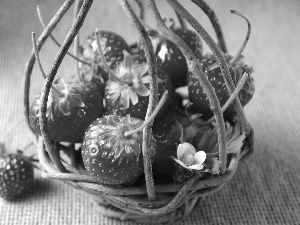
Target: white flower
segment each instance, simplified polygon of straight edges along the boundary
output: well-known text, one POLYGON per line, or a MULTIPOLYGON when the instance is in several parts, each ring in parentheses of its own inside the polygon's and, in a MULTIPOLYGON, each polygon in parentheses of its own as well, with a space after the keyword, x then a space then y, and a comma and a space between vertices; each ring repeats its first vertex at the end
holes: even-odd
POLYGON ((196 152, 196 150, 194 146, 187 142, 183 142, 183 143, 178 145, 177 152, 177 159, 174 159, 176 162, 185 168, 193 170, 202 170, 204 167, 204 163, 206 159, 206 154, 204 151, 200 151, 196 152))

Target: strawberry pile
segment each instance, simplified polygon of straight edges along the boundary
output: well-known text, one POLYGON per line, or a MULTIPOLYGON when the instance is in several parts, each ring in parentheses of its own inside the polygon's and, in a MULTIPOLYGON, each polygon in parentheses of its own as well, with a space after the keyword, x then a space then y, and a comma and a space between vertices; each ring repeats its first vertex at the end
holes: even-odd
MULTIPOLYGON (((157 64, 157 96, 159 102, 167 92, 166 101, 159 109, 153 121, 145 121, 149 103, 150 89, 150 74, 145 54, 143 48, 137 44, 130 46, 123 37, 118 34, 105 30, 98 31, 88 36, 79 47, 78 77, 80 81, 68 82, 59 79, 53 83, 47 103, 47 131, 51 139, 55 142, 79 143, 81 145, 82 165, 87 173, 103 184, 114 185, 132 185, 139 181, 144 172, 142 148, 143 142, 143 130, 139 128, 145 124, 151 124, 152 132, 149 147, 154 178, 157 182, 165 182, 171 180, 175 182, 182 182, 195 172, 218 174, 217 135, 213 123, 206 123, 207 120, 213 121, 213 114, 207 95, 197 79, 188 69, 186 58, 175 44, 163 37, 155 29, 149 29, 148 34, 152 42, 157 64)), ((196 32, 185 28, 177 28, 172 25, 171 30, 182 39, 201 64, 201 68, 213 87, 221 106, 224 106, 230 97, 221 70, 217 64, 217 58, 211 53, 203 54, 202 40, 196 32)), ((230 75, 236 87, 245 72, 248 76, 246 82, 239 93, 238 97, 243 108, 251 100, 255 90, 253 75, 253 68, 244 62, 244 57, 240 55, 234 56, 225 53, 225 57, 230 67, 230 75)), ((233 148, 228 149, 228 153, 233 153, 239 150, 245 139, 245 135, 236 125, 236 113, 232 104, 224 110, 224 117, 227 123, 227 144, 233 148)), ((39 111, 41 103, 40 98, 36 98, 31 105, 29 114, 31 126, 37 135, 43 135, 39 122, 41 116, 39 111)))

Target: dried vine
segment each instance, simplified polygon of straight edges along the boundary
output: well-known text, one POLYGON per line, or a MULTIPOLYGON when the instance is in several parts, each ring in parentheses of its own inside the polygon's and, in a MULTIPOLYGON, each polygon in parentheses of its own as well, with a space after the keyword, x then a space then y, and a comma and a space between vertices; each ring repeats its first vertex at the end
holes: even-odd
POLYGON ((196 56, 192 52, 182 39, 181 39, 175 34, 166 27, 157 9, 155 2, 152 0, 146 0, 147 4, 153 16, 157 22, 157 26, 161 33, 167 38, 179 47, 186 59, 189 71, 193 73, 193 74, 198 80, 200 84, 202 84, 204 90, 207 95, 211 105, 211 109, 214 114, 217 126, 218 137, 219 145, 219 150, 220 170, 223 174, 226 170, 227 155, 226 154, 226 144, 225 125, 223 115, 221 111, 221 107, 215 92, 211 84, 201 69, 201 66, 196 56))
POLYGON ((46 114, 48 97, 50 90, 52 84, 58 69, 62 61, 73 41, 77 33, 83 24, 85 18, 92 4, 93 0, 85 0, 79 12, 73 25, 67 35, 63 43, 56 56, 45 81, 43 86, 42 91, 40 98, 42 104, 40 105, 39 109, 40 113, 39 122, 40 124, 42 137, 43 137, 51 159, 54 164, 59 170, 63 172, 68 172, 60 160, 59 153, 55 148, 54 144, 49 135, 48 131, 46 114))

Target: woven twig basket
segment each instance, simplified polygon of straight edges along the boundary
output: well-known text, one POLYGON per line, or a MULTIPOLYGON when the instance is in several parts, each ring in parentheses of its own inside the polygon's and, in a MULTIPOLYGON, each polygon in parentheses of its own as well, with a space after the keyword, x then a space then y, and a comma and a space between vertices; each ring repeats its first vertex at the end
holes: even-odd
POLYGON ((123 220, 132 220, 141 223, 170 223, 187 217, 204 197, 213 193, 221 189, 234 175, 241 159, 244 159, 253 153, 254 147, 253 131, 252 130, 241 150, 241 154, 232 154, 228 159, 228 165, 225 173, 217 176, 211 175, 201 178, 193 177, 184 184, 169 184, 155 185, 155 191, 157 194, 157 199, 153 201, 148 200, 146 186, 120 187, 110 186, 93 183, 89 177, 69 166, 66 168, 71 172, 68 174, 62 173, 54 167, 45 150, 44 144, 41 139, 38 150, 40 163, 48 174, 44 174, 46 178, 58 179, 75 188, 83 191, 90 195, 98 204, 99 208, 99 212, 106 216, 123 220))
MULTIPOLYGON (((45 110, 50 88, 58 68, 74 39, 78 33, 92 4, 92 0, 78 0, 75 8, 76 12, 76 19, 65 40, 61 46, 43 86, 41 94, 40 123, 42 134, 38 139, 38 157, 45 172, 43 176, 47 178, 58 179, 75 188, 84 191, 96 201, 100 211, 103 215, 124 220, 130 220, 143 223, 170 223, 187 217, 204 197, 219 190, 232 178, 241 160, 246 158, 253 153, 254 147, 253 129, 248 125, 241 107, 237 109, 237 121, 244 125, 246 136, 244 144, 239 153, 231 154, 226 154, 224 149, 219 149, 219 157, 223 159, 220 174, 202 176, 195 174, 182 184, 175 183, 161 184, 153 184, 149 180, 152 176, 150 159, 147 155, 147 149, 143 149, 146 182, 135 186, 105 185, 98 181, 81 169, 64 161, 58 153, 62 150, 75 148, 73 144, 66 147, 59 143, 52 143, 47 130, 45 110)), ((154 1, 147 0, 148 8, 153 14, 161 33, 180 47, 187 61, 190 72, 197 72, 197 60, 190 50, 168 30, 163 27, 154 1)), ((187 20, 203 38, 209 42, 213 52, 225 67, 221 67, 222 72, 226 73, 227 65, 223 55, 216 44, 211 45, 210 37, 203 30, 177 1, 168 0, 169 4, 175 9, 180 23, 184 26, 183 17, 187 20)), ((149 44, 149 39, 146 34, 144 26, 138 21, 126 0, 119 0, 121 5, 139 32, 140 38, 149 66, 155 71, 154 57, 149 44)), ((41 49, 44 43, 65 13, 75 1, 73 0, 66 0, 57 13, 45 28, 37 42, 37 49, 41 49)), ((35 56, 33 52, 26 65, 24 89, 24 101, 26 118, 29 125, 29 99, 30 77, 35 61, 35 56)), ((192 1, 203 9, 210 17, 216 30, 220 46, 223 52, 227 52, 221 29, 213 11, 202 1, 192 1)), ((217 130, 220 136, 225 129, 224 120, 215 100, 211 96, 215 117, 217 130)), ((229 92, 233 93, 234 89, 228 85, 229 92)), ((135 1, 142 7, 144 1, 135 1)), ((235 103, 239 101, 236 97, 235 103)), ((203 86, 208 85, 204 82, 203 86)))

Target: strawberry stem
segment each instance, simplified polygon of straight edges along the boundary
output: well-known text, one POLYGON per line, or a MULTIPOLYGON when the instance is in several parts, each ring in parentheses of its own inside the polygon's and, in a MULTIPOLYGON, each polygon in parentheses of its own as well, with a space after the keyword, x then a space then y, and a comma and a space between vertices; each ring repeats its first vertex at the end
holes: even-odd
POLYGON ((225 54, 229 52, 228 51, 224 36, 222 29, 220 25, 219 19, 218 19, 216 14, 212 8, 203 0, 192 0, 192 2, 202 9, 202 10, 208 17, 209 18, 214 29, 218 40, 218 44, 220 48, 225 54))
MULTIPOLYGON (((147 61, 149 74, 150 83, 150 90, 148 107, 146 112, 145 121, 153 122, 147 119, 151 116, 152 113, 154 119, 155 116, 154 113, 156 109, 158 112, 161 107, 156 107, 157 103, 158 90, 157 73, 157 69, 156 60, 153 48, 147 32, 145 28, 141 22, 137 17, 126 0, 119 0, 119 1, 127 16, 132 22, 135 26, 138 32, 139 36, 139 40, 144 50, 147 61)), ((142 151, 143 155, 144 171, 147 191, 148 199, 151 200, 155 200, 156 198, 152 170, 152 165, 150 153, 148 150, 150 148, 152 136, 152 130, 148 122, 143 128, 143 134, 142 151)), ((160 103, 164 105, 164 102, 160 103)))
MULTIPOLYGON (((29 99, 30 85, 30 80, 33 68, 35 61, 35 53, 33 50, 26 64, 25 68, 24 77, 24 81, 23 85, 24 89, 23 99, 24 109, 25 119, 27 126, 32 133, 35 134, 35 132, 31 126, 30 124, 29 113, 30 103, 29 99)), ((51 33, 65 14, 74 2, 74 0, 66 0, 55 15, 51 20, 49 23, 45 28, 40 36, 37 41, 37 49, 40 50, 51 33)))
POLYGON ((47 102, 50 90, 52 84, 58 69, 73 41, 78 31, 82 26, 88 12, 92 4, 93 0, 85 0, 73 24, 66 37, 55 58, 49 72, 48 76, 47 76, 43 86, 42 91, 40 98, 42 102, 39 109, 40 113, 39 121, 41 128, 41 133, 48 151, 51 159, 55 166, 62 172, 68 172, 60 160, 59 151, 55 148, 54 144, 49 135, 47 124, 46 112, 47 108, 47 102))
MULTIPOLYGON (((248 77, 248 74, 245 72, 239 82, 235 90, 230 97, 226 102, 221 109, 222 113, 231 105, 235 98, 237 98, 239 93, 243 87, 248 77)), ((211 123, 214 119, 214 117, 212 117, 203 123, 201 123, 201 126, 205 126, 211 123)))
POLYGON ((152 123, 155 118, 159 112, 162 107, 163 107, 166 102, 168 98, 168 91, 166 90, 160 100, 155 109, 151 115, 151 116, 147 118, 141 126, 135 129, 130 131, 126 131, 124 134, 125 137, 129 137, 136 133, 140 132, 141 131, 147 126, 151 123, 152 123))
MULTIPOLYGON (((32 44, 34 49, 35 55, 40 71, 41 72, 43 77, 45 78, 43 79, 46 79, 46 75, 41 64, 40 57, 39 59, 39 54, 36 42, 36 37, 34 32, 32 32, 32 44)), ((64 96, 64 94, 60 91, 52 84, 51 87, 53 90, 54 91, 60 96, 64 96)))
POLYGON ((249 19, 244 15, 236 10, 230 10, 230 12, 236 15, 238 15, 245 19, 247 23, 248 27, 248 31, 247 32, 246 37, 241 47, 237 53, 229 62, 229 64, 233 65, 238 59, 242 53, 247 44, 250 37, 251 31, 251 23, 249 19))
MULTIPOLYGON (((71 57, 77 61, 87 65, 90 66, 92 66, 91 63, 89 63, 81 59, 69 52, 65 53, 67 54, 71 57)), ((46 28, 46 26, 42 17, 39 5, 37 7, 37 12, 40 22, 44 29, 46 28)), ((61 45, 54 36, 50 33, 49 36, 56 45, 57 45, 60 49, 61 45)))
POLYGON ((99 32, 98 29, 96 29, 95 34, 96 38, 97 48, 103 63, 105 68, 108 73, 109 73, 110 77, 119 82, 123 84, 127 84, 127 85, 131 84, 131 81, 125 81, 119 78, 109 67, 105 58, 100 42, 99 32))
MULTIPOLYGON (((167 28, 163 22, 154 1, 152 0, 147 0, 148 6, 153 15, 157 22, 158 29, 171 41, 178 46, 185 57, 187 62, 188 68, 198 80, 200 84, 202 84, 204 90, 207 95, 210 102, 212 112, 213 112, 216 119, 218 136, 219 142, 219 152, 220 168, 222 174, 226 171, 227 156, 225 151, 226 149, 226 140, 225 123, 223 118, 223 114, 221 112, 221 107, 215 92, 211 84, 206 76, 201 69, 200 62, 183 40, 167 28)), ((166 0, 170 3, 173 7, 173 5, 170 0, 166 0)), ((173 8, 177 11, 177 6, 173 8)), ((184 14, 180 11, 178 11, 182 15, 184 14)))
MULTIPOLYGON (((231 76, 228 65, 224 56, 224 55, 218 46, 214 41, 212 38, 202 26, 177 0, 167 0, 168 3, 174 8, 179 11, 188 22, 197 32, 208 45, 214 54, 217 60, 220 65, 220 67, 226 86, 229 93, 231 95, 235 89, 235 85, 231 77, 231 76)), ((250 128, 246 118, 241 104, 238 98, 234 99, 233 104, 235 110, 241 122, 242 130, 245 131, 246 135, 248 135, 250 131, 250 128)))

